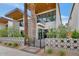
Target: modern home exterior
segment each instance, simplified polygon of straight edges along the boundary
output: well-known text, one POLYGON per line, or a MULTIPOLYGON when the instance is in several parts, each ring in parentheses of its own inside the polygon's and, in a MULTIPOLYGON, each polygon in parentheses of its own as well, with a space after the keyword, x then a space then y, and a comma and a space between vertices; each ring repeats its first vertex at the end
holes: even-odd
POLYGON ((46 4, 40 3, 35 3, 37 4, 31 3, 33 4, 25 4, 25 9, 24 13, 19 9, 17 8, 9 12, 5 15, 6 19, 8 18, 8 22, 7 20, 8 24, 7 22, 8 27, 16 26, 15 27, 14 29, 18 28, 18 29, 22 34, 24 32, 27 36, 28 34, 28 38, 29 37, 32 39, 40 39, 47 38, 46 32, 47 33, 49 29, 53 29, 56 28, 56 29, 60 26, 61 26, 62 23, 61 18, 60 9, 59 4, 53 3, 44 3, 46 4))
POLYGON ((16 27, 13 29, 17 29, 16 28, 22 33, 24 30, 24 26, 23 22, 24 24, 23 19, 23 13, 20 9, 16 8, 15 9, 10 11, 5 15, 8 19, 9 20, 8 23, 8 27, 16 27))
MULTIPOLYGON (((20 9, 16 8, 8 12, 5 16, 6 17, 1 17, 0 20, 0 29, 2 29, 7 28, 11 30, 9 31, 12 31, 17 29, 20 33, 21 32, 22 35, 24 31, 24 26, 23 17, 23 13, 20 9), (11 29, 12 27, 12 30, 11 29)), ((11 34, 6 34, 9 36, 11 34)))
MULTIPOLYGON (((30 3, 32 4, 28 3, 29 4, 25 3, 24 6, 24 8, 25 8, 23 13, 20 9, 16 8, 12 10, 7 13, 6 13, 4 18, 5 18, 6 21, 7 19, 7 27, 9 28, 13 27, 12 31, 13 29, 13 31, 17 29, 18 29, 18 30, 21 34, 25 34, 26 37, 23 42, 24 42, 25 46, 26 45, 26 41, 27 37, 29 39, 31 39, 32 45, 35 45, 35 43, 38 47, 40 43, 41 44, 41 40, 42 38, 42 42, 44 46, 44 39, 47 38, 47 32, 51 29, 58 29, 58 27, 62 25, 61 17, 59 4, 53 3, 30 3)), ((10 36, 12 34, 12 32, 10 29, 11 34, 10 33, 6 35, 10 36)), ((41 47, 41 45, 39 46, 41 47)))
POLYGON ((46 33, 49 29, 56 28, 57 29, 60 25, 61 27, 62 22, 61 21, 61 16, 60 12, 59 8, 60 10, 59 4, 51 3, 44 3, 46 4, 40 3, 34 3, 36 4, 32 3, 30 4, 25 4, 25 13, 24 11, 25 19, 24 17, 25 25, 25 30, 26 32, 25 33, 29 35, 27 36, 29 36, 33 39, 42 39, 47 37, 46 34, 46 33), (27 16, 26 14, 27 12, 27 16))
POLYGON ((68 23, 68 27, 70 27, 72 31, 75 30, 79 30, 79 4, 77 2, 76 4, 74 3, 72 7, 71 13, 69 19, 68 23))

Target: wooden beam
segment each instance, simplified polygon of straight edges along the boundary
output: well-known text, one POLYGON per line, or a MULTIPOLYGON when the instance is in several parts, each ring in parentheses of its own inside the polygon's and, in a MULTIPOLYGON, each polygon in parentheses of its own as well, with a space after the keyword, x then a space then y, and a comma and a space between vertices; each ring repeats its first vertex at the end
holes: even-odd
MULTIPOLYGON (((55 9, 56 9, 56 3, 34 3, 35 9, 35 13, 37 14, 48 10, 55 9)), ((29 8, 30 4, 33 4, 31 3, 30 3, 29 2, 28 7, 30 10, 30 6, 29 8)))
POLYGON ((35 12, 36 14, 49 10, 57 8, 56 7, 56 3, 35 3, 35 12))

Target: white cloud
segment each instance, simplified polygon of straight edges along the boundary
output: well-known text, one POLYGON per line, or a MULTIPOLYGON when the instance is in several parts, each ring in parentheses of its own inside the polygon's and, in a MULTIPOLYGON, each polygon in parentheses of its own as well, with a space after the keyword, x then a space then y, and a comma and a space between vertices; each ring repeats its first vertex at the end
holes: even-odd
POLYGON ((69 17, 67 16, 62 15, 61 17, 63 25, 64 24, 65 25, 68 21, 69 17))
POLYGON ((67 16, 61 15, 61 18, 70 18, 67 16))

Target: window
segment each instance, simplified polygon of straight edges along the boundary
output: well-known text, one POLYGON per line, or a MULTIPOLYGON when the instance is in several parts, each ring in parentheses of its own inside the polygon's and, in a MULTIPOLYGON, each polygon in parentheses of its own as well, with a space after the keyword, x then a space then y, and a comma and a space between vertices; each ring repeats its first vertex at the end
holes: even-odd
POLYGON ((42 29, 38 29, 38 39, 42 39, 42 29))
POLYGON ((38 39, 43 39, 44 37, 44 30, 42 29, 38 29, 38 39))
POLYGON ((23 26, 23 20, 20 20, 19 26, 20 25, 22 28, 23 26))
POLYGON ((56 18, 56 11, 51 11, 50 13, 49 11, 47 15, 49 16, 47 16, 49 21, 54 21, 56 18))
POLYGON ((24 36, 24 31, 21 31, 21 34, 23 38, 24 36))
POLYGON ((54 21, 56 18, 56 11, 50 11, 52 12, 48 12, 37 16, 37 21, 38 19, 37 24, 38 22, 42 23, 54 21))

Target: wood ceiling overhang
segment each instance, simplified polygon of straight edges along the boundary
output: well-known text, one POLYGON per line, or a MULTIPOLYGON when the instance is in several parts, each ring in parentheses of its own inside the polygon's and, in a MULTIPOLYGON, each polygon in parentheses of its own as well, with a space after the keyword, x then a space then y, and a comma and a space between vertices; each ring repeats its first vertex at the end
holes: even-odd
MULTIPOLYGON (((35 9, 35 13, 37 14, 48 10, 55 9, 56 9, 56 3, 34 3, 35 9)), ((27 7, 30 9, 30 6, 32 4, 27 4, 26 8, 27 7), (28 6, 29 6, 29 7, 28 7, 28 6)))
POLYGON ((8 20, 6 18, 2 17, 0 19, 0 24, 7 24, 8 22, 8 20))
POLYGON ((21 10, 17 8, 13 10, 6 14, 5 16, 11 18, 15 20, 19 20, 19 19, 23 18, 23 14, 21 10))

